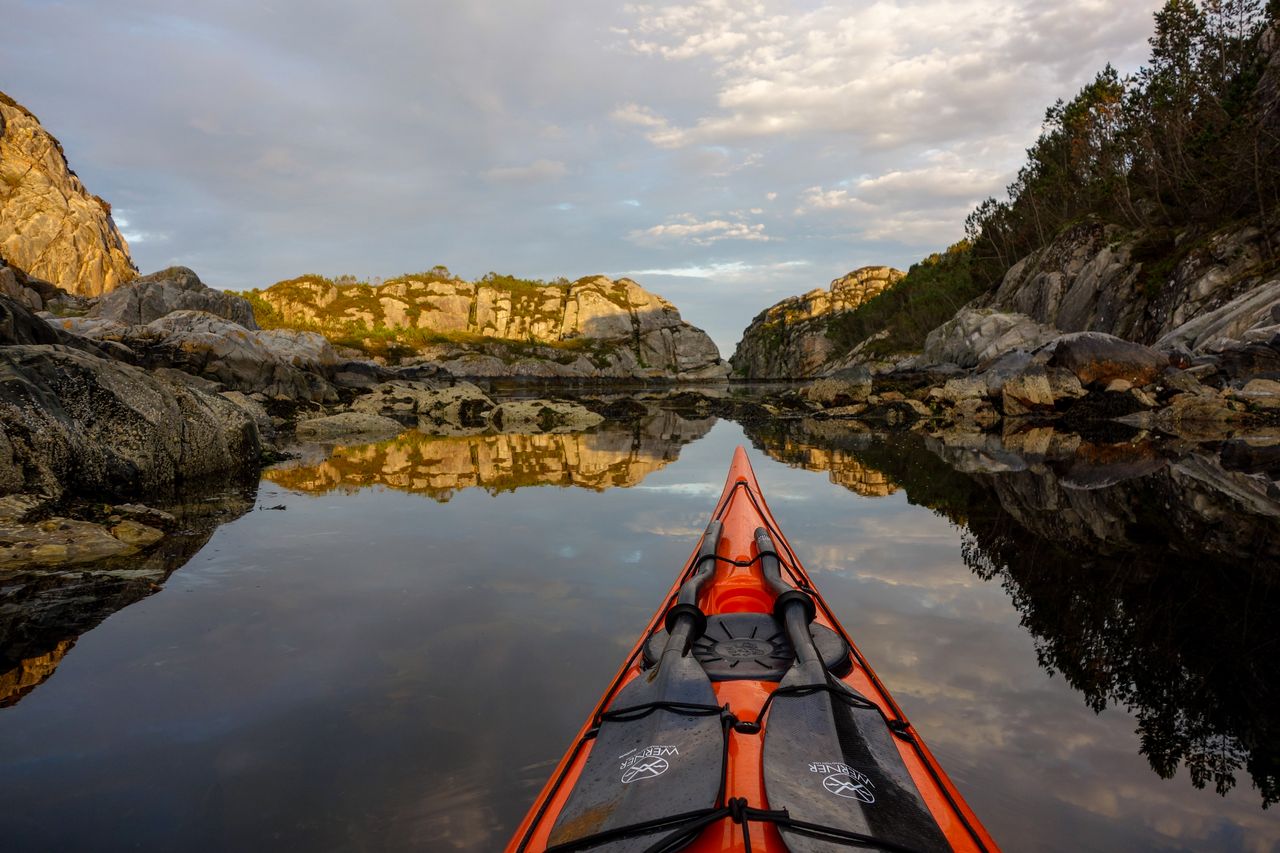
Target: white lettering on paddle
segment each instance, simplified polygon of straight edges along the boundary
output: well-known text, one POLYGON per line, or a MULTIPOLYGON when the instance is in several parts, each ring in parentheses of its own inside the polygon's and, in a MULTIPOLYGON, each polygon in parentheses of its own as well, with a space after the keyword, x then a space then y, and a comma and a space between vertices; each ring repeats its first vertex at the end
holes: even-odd
POLYGON ((670 765, 668 759, 680 755, 676 746, 652 745, 638 751, 631 750, 621 756, 620 770, 622 770, 621 783, 626 783, 660 776, 668 770, 670 765))
POLYGON ((830 793, 844 798, 857 799, 869 804, 875 802, 874 785, 869 776, 841 762, 811 762, 808 770, 815 774, 825 774, 821 784, 830 793))

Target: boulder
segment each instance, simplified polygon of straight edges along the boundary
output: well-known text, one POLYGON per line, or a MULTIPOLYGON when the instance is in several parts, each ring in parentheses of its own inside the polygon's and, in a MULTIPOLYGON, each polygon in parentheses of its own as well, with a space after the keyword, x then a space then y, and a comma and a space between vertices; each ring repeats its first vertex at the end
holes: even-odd
POLYGON ((351 411, 329 416, 303 420, 298 422, 295 428, 296 433, 299 437, 313 439, 322 441, 340 437, 345 438, 359 436, 372 437, 377 436, 391 438, 406 430, 400 422, 384 416, 362 412, 351 411))
POLYGON ((244 297, 206 287, 193 271, 185 267, 173 267, 138 278, 104 295, 93 304, 85 316, 113 321, 129 326, 146 325, 176 311, 202 311, 230 321, 253 331, 259 328, 250 303, 244 297))
POLYGON ((494 403, 474 384, 466 382, 445 385, 440 383, 393 381, 379 384, 353 402, 351 407, 353 411, 383 415, 418 416, 429 431, 432 425, 468 428, 481 427, 487 423, 487 415, 494 407, 494 403))
POLYGON ((6 296, 0 296, 0 345, 21 344, 60 344, 65 342, 65 336, 40 317, 36 316, 25 306, 6 296))
POLYGON ((980 398, 966 398, 958 401, 951 413, 951 419, 960 430, 979 431, 991 429, 1000 423, 1001 418, 1000 414, 987 400, 980 398))
POLYGON ((873 382, 870 372, 863 368, 851 368, 838 374, 816 380, 801 390, 801 397, 823 407, 846 406, 865 401, 872 391, 873 382))
POLYGON ((147 371, 62 346, 16 345, 0 349, 0 492, 39 492, 56 496, 66 493, 115 495, 165 489, 177 483, 217 474, 256 471, 260 454, 259 436, 252 421, 241 409, 221 397, 167 381, 147 371))
POLYGON ((588 429, 602 423, 605 418, 576 403, 535 399, 507 402, 496 406, 490 414, 490 419, 495 428, 505 433, 576 432, 588 429))
POLYGON ((1016 350, 1032 350, 1052 340, 1060 334, 1056 329, 1036 322, 1024 314, 998 312, 989 309, 963 308, 951 319, 930 333, 926 339, 922 360, 927 363, 951 363, 968 369, 1016 350))
POLYGON ((1153 383, 1169 365, 1168 357, 1148 347, 1099 332, 1080 332, 1064 335, 1057 339, 1048 364, 1070 370, 1082 384, 1103 387, 1117 380, 1124 380, 1134 386, 1143 386, 1153 383))
POLYGON ((1063 401, 1078 399, 1086 394, 1077 378, 1065 369, 1037 366, 1008 378, 1002 385, 1001 392, 1003 411, 1006 416, 1022 416, 1053 412, 1063 401))
POLYGON ((1251 379, 1238 391, 1234 392, 1233 396, 1257 408, 1268 410, 1280 410, 1280 381, 1265 379, 1251 379))
POLYGON ((110 290, 136 276, 126 242, 111 217, 109 204, 88 192, 68 164, 61 144, 43 128, 34 114, 0 92, 0 256, 29 275, 48 281, 74 294, 97 295, 110 290))

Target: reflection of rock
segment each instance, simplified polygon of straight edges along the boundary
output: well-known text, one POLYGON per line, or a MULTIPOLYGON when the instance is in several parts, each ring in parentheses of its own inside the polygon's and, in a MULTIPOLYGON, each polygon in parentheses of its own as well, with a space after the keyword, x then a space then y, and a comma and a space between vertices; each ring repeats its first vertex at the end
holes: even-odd
POLYGON ((70 570, 59 567, 42 568, 0 569, 0 708, 13 704, 50 676, 78 638, 117 611, 153 593, 176 570, 186 563, 206 542, 218 526, 245 512, 253 504, 250 494, 238 492, 215 496, 191 495, 184 503, 166 506, 173 517, 132 505, 116 507, 114 514, 173 524, 173 531, 159 540, 141 530, 145 525, 125 519, 114 526, 134 525, 121 532, 129 538, 141 533, 131 556, 116 556, 94 562, 77 564, 70 570))
POLYGON ((1139 441, 1102 444, 1042 427, 1008 435, 947 434, 933 440, 915 435, 825 434, 806 420, 753 431, 752 438, 781 459, 795 455, 796 446, 846 454, 857 464, 877 470, 906 490, 909 498, 967 526, 961 554, 977 574, 1005 585, 1035 640, 1041 665, 1066 678, 1095 710, 1119 704, 1137 716, 1143 751, 1155 771, 1167 779, 1184 765, 1197 786, 1213 785, 1222 794, 1235 785, 1237 772, 1247 772, 1265 803, 1280 802, 1280 721, 1273 708, 1280 697, 1280 660, 1272 650, 1280 629, 1280 487, 1280 437, 1260 437, 1182 451, 1139 441))
POLYGON ((454 436, 432 436, 413 430, 385 443, 333 448, 328 457, 318 462, 290 463, 267 471, 263 476, 285 487, 301 492, 322 493, 338 490, 351 491, 375 485, 426 495, 445 502, 461 489, 482 488, 492 493, 539 485, 574 486, 598 490, 635 485, 676 458, 681 446, 706 434, 715 419, 689 421, 671 413, 661 413, 636 424, 633 428, 608 428, 587 434, 493 434, 454 436))
POLYGON ((0 707, 7 707, 14 704, 21 698, 49 677, 61 662, 65 654, 73 646, 74 640, 60 640, 50 652, 21 660, 11 669, 6 672, 0 672, 0 707))
POLYGON ((792 428, 774 431, 762 446, 769 456, 788 465, 812 471, 827 471, 831 482, 867 497, 885 497, 898 491, 898 486, 880 471, 865 464, 858 454, 871 435, 864 433, 853 433, 841 426, 828 422, 803 421, 792 424, 792 428))

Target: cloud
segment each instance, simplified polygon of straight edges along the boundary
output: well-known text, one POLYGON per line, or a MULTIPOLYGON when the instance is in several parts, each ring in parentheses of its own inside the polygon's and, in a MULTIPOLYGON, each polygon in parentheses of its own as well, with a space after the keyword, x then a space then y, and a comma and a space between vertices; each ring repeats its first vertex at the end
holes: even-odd
POLYGON ((773 276, 779 273, 793 273, 797 270, 809 266, 810 262, 802 260, 767 264, 749 264, 739 261, 669 268, 641 269, 628 272, 627 276, 666 276, 720 280, 732 282, 748 280, 758 280, 773 276))
POLYGON ((864 148, 880 149, 925 141, 948 142, 959 136, 976 137, 1010 121, 1010 107, 1040 89, 1045 79, 1076 78, 1142 40, 1150 29, 1150 13, 1157 3, 1107 0, 1074 5, 1069 15, 1057 4, 1003 0, 883 0, 862 6, 826 5, 796 13, 793 5, 777 0, 738 4, 715 0, 698 0, 690 4, 632 6, 633 25, 623 29, 632 52, 673 62, 701 61, 710 65, 718 86, 715 101, 687 124, 677 125, 645 105, 632 102, 625 110, 646 119, 650 141, 668 148, 699 144, 732 144, 755 138, 820 133, 845 135, 864 148))
POLYGON ((518 184, 531 184, 557 180, 564 177, 568 172, 564 162, 539 159, 527 165, 495 167, 482 172, 482 177, 487 181, 493 183, 518 184))
POLYGON ((877 207, 851 194, 848 189, 834 189, 826 190, 819 186, 807 188, 802 195, 801 204, 795 211, 798 216, 810 211, 848 210, 865 211, 874 211, 877 207))
POLYGON ((659 243, 669 241, 684 241, 698 245, 708 245, 724 240, 767 241, 771 238, 765 234, 765 226, 761 223, 750 223, 737 219, 729 220, 720 218, 700 221, 694 214, 684 213, 674 217, 666 223, 631 232, 629 239, 641 243, 659 243))

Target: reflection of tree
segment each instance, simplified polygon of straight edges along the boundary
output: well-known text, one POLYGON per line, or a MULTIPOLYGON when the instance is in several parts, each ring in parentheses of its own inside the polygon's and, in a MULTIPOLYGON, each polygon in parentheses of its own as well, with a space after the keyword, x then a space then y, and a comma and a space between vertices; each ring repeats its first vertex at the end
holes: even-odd
MULTIPOLYGON (((1160 777, 1170 778, 1183 763, 1196 787, 1211 785, 1225 795, 1243 768, 1260 792, 1264 805, 1280 802, 1280 548, 1280 507, 1267 499, 1267 481, 1224 467, 1219 456, 1198 452, 1141 475, 1097 489, 1069 489, 1062 484, 1088 464, 1090 482, 1108 482, 1107 470, 1147 471, 1152 467, 1114 456, 1114 448, 1078 448, 1060 459, 1000 457, 1006 471, 962 473, 941 460, 965 464, 947 449, 913 435, 825 437, 794 424, 787 441, 834 442, 905 489, 909 498, 966 525, 961 551, 966 564, 983 579, 1000 581, 1035 639, 1039 664, 1052 673, 1061 673, 1096 712, 1114 704, 1127 708, 1137 719, 1142 751, 1160 777)), ((753 436, 768 451, 778 445, 776 429, 753 436)), ((1228 445, 1220 452, 1238 469, 1239 449, 1228 445)))
POLYGON ((681 447, 707 433, 714 420, 686 420, 672 413, 661 413, 631 427, 609 427, 588 433, 564 434, 488 434, 440 437, 411 430, 390 441, 334 448, 321 460, 290 464, 267 471, 263 476, 287 488, 304 492, 352 491, 376 485, 422 494, 444 503, 463 488, 481 488, 493 494, 534 486, 573 486, 598 490, 635 485, 676 458, 681 447))
POLYGON ((158 591, 170 575, 185 564, 201 549, 219 525, 232 520, 251 508, 256 484, 211 499, 206 495, 194 495, 180 503, 166 503, 164 507, 176 517, 177 529, 138 556, 116 557, 89 564, 79 564, 70 569, 26 569, 4 573, 0 590, 0 708, 15 704, 51 676, 78 638, 114 613, 158 591))

